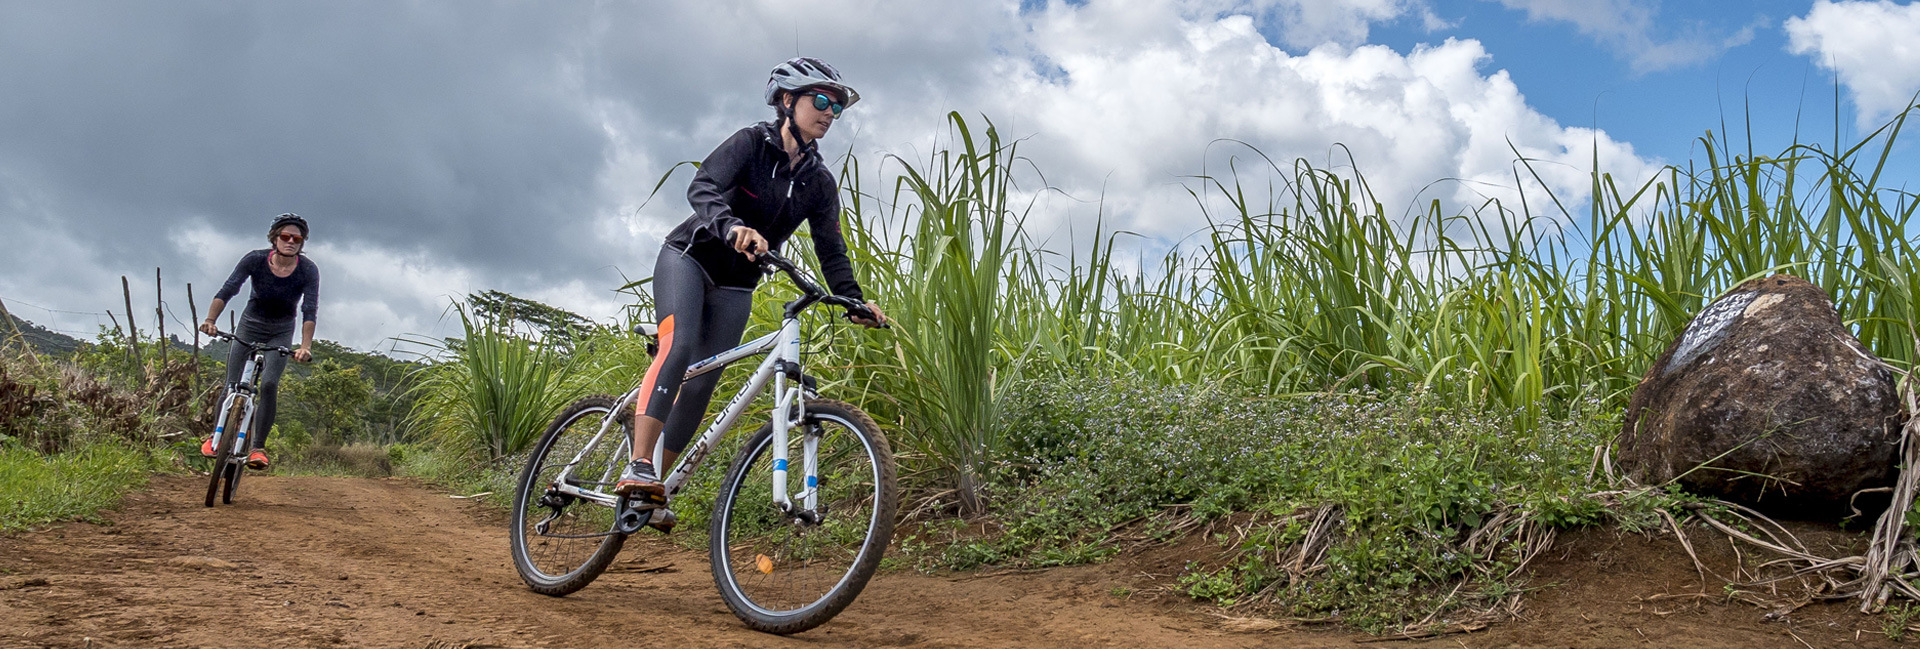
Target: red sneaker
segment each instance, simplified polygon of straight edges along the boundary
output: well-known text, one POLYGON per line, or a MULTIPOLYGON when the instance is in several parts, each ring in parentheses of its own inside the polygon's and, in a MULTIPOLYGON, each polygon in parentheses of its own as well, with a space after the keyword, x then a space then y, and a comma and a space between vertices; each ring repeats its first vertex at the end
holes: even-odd
POLYGON ((200 450, 201 454, 206 457, 213 457, 216 455, 215 444, 215 439, 212 435, 204 440, 200 450))
POLYGON ((246 467, 256 470, 266 470, 270 465, 270 461, 267 455, 263 450, 255 449, 249 455, 246 461, 246 467))

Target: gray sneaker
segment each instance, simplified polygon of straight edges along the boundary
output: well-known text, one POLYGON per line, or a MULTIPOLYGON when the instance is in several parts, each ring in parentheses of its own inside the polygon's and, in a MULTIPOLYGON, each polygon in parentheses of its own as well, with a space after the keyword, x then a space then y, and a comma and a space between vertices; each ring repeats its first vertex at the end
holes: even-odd
POLYGON ((631 460, 612 489, 614 494, 624 496, 632 496, 638 493, 650 494, 656 497, 664 496, 664 487, 657 476, 654 468, 649 460, 631 460))

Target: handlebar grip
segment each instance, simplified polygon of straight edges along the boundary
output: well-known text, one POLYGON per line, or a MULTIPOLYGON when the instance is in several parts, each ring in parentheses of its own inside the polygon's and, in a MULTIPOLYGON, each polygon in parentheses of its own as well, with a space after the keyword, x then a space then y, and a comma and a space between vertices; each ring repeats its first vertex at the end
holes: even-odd
MULTIPOLYGON (((737 238, 737 233, 733 231, 728 231, 725 236, 725 242, 729 248, 733 247, 737 238)), ((759 247, 759 242, 749 242, 747 252, 757 254, 760 252, 759 247)))
POLYGON ((887 329, 891 329, 890 325, 887 321, 880 318, 862 303, 854 302, 850 300, 845 300, 853 304, 841 304, 846 310, 844 316, 850 321, 857 317, 879 322, 878 328, 887 329))

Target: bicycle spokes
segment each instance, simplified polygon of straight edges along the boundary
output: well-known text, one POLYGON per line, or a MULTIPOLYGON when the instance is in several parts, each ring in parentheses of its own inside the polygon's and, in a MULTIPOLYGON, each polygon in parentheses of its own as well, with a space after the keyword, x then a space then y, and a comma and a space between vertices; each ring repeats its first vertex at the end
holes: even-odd
MULTIPOLYGON (((562 484, 590 494, 604 492, 602 474, 617 461, 615 453, 620 445, 603 438, 594 443, 607 417, 607 409, 582 409, 558 424, 560 428, 549 442, 543 444, 527 478, 529 488, 523 496, 527 501, 520 506, 525 512, 517 541, 525 546, 529 567, 541 575, 555 577, 572 573, 600 550, 600 540, 616 532, 614 509, 562 490, 562 484)), ((624 434, 616 424, 609 435, 624 434)))
POLYGON ((880 477, 869 447, 850 429, 830 423, 806 434, 790 436, 789 457, 803 459, 807 438, 818 440, 818 477, 807 486, 802 470, 789 474, 789 493, 797 496, 785 507, 774 500, 772 438, 765 438, 737 483, 730 479, 728 487, 737 490, 726 512, 724 549, 729 577, 745 600, 754 607, 776 614, 804 609, 832 594, 860 559, 876 523, 875 509, 880 477), (808 499, 817 503, 811 509, 803 505, 808 499))

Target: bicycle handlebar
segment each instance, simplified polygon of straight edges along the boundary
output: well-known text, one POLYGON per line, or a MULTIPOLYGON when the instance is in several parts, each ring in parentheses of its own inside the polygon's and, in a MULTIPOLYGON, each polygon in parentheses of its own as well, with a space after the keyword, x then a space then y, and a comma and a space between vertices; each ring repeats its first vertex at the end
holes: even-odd
POLYGON ((212 337, 244 345, 257 352, 263 352, 271 351, 276 352, 283 356, 292 356, 296 351, 284 346, 271 346, 247 342, 228 332, 216 330, 212 337))
POLYGON ((804 294, 807 302, 818 302, 841 307, 846 310, 845 316, 850 320, 857 317, 872 321, 878 321, 880 328, 891 328, 889 324, 872 312, 864 302, 848 297, 832 294, 826 289, 822 287, 808 274, 774 251, 756 252, 755 262, 767 273, 784 272, 804 294))

